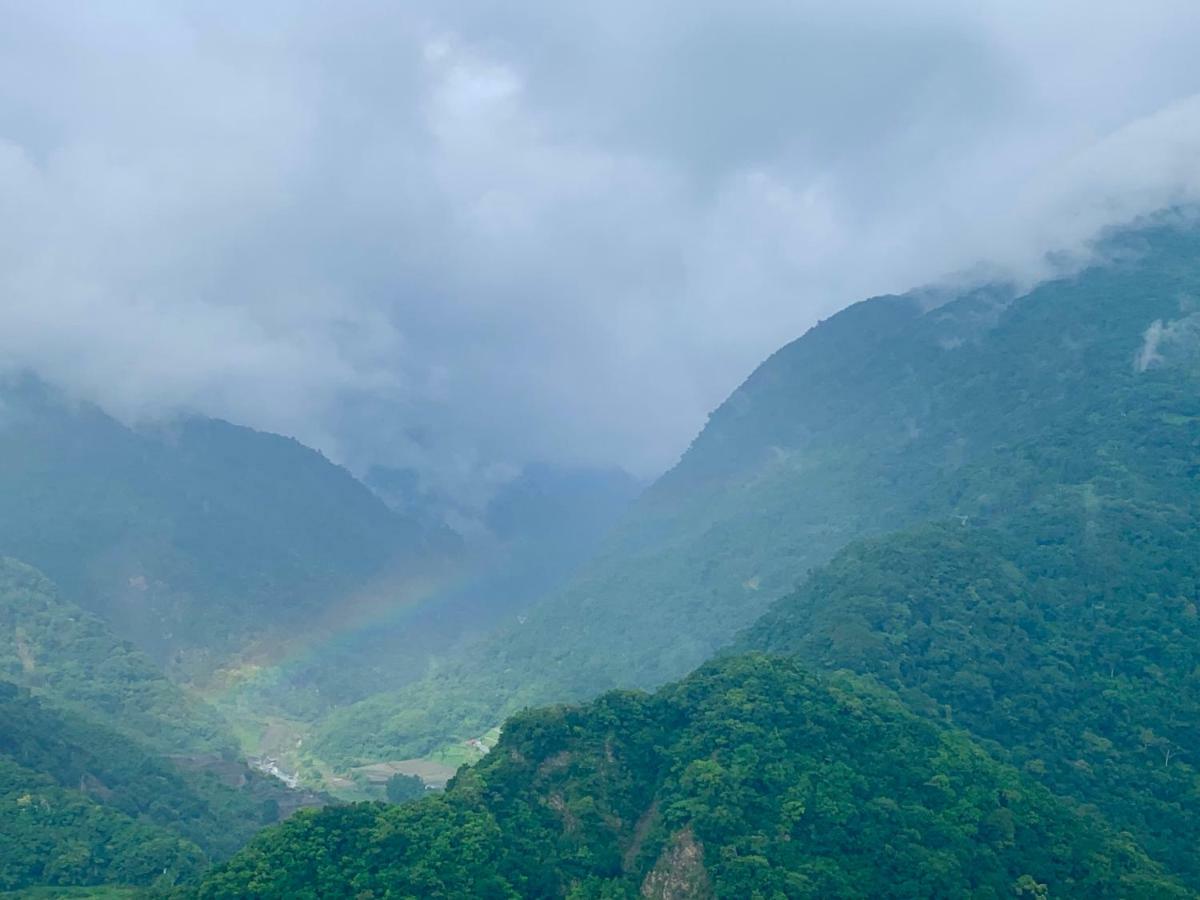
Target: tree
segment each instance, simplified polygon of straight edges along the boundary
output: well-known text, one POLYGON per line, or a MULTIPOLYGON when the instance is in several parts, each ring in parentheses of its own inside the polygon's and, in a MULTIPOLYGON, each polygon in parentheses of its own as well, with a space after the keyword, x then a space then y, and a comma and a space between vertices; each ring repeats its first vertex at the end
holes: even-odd
POLYGON ((387 800, 392 803, 401 803, 421 797, 425 794, 425 785, 422 779, 416 775, 407 775, 398 773, 391 776, 388 780, 385 788, 387 800))

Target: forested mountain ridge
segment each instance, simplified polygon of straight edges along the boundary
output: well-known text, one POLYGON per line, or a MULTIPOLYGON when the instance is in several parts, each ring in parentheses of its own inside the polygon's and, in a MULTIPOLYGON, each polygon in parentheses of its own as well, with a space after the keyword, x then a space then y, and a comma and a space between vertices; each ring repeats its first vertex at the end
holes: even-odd
POLYGON ((623 512, 641 486, 620 470, 569 469, 531 465, 499 489, 483 511, 485 539, 468 544, 439 518, 435 506, 401 502, 392 504, 343 469, 292 439, 197 416, 129 428, 96 407, 67 398, 32 376, 0 378, 0 507, 13 513, 0 519, 0 553, 39 567, 67 600, 97 616, 171 675, 223 700, 233 716, 257 724, 272 715, 308 722, 334 707, 422 676, 435 656, 486 632, 515 606, 561 582, 575 565, 591 554, 602 532, 623 512))
POLYGON ((1200 745, 1200 536, 1195 527, 1200 508, 1200 483, 1172 504, 1069 495, 988 527, 961 523, 929 525, 853 544, 767 613, 738 640, 735 649, 791 654, 820 669, 848 669, 870 676, 898 692, 911 708, 962 727, 1059 794, 1093 806, 1169 868, 1200 889, 1200 775, 1193 749, 1200 745))
POLYGON ((215 858, 224 858, 236 850, 261 826, 277 821, 282 811, 293 805, 284 786, 275 779, 249 771, 232 759, 227 760, 234 782, 216 768, 185 768, 97 721, 54 706, 8 682, 0 681, 0 757, 52 780, 64 789, 77 790, 99 805, 181 836, 215 858))
POLYGON ((393 807, 369 803, 302 814, 257 838, 235 858, 206 877, 197 895, 203 898, 295 897, 688 898, 1012 896, 1181 897, 1188 895, 1132 842, 1092 814, 1070 807, 975 745, 963 734, 907 712, 894 698, 861 680, 817 677, 795 662, 748 655, 709 665, 657 693, 615 692, 583 706, 523 712, 509 721, 499 744, 481 764, 461 772, 443 795, 393 807))
POLYGON ((20 891, 34 885, 51 888, 109 884, 169 886, 197 877, 207 861, 197 846, 160 827, 149 825, 95 801, 82 791, 63 788, 48 776, 19 766, 0 754, 0 891, 20 891))
POLYGON ((1004 286, 974 290, 929 309, 929 291, 863 302, 840 313, 774 354, 720 407, 676 468, 647 491, 602 553, 561 592, 479 647, 471 657, 393 695, 379 695, 331 716, 312 748, 340 764, 417 755, 444 740, 475 736, 521 706, 584 696, 612 686, 652 686, 696 666, 851 539, 949 515, 985 518, 1020 510, 1066 485, 1135 498, 1161 491, 1193 444, 1200 366, 1200 230, 1186 221, 1120 232, 1099 245, 1100 263, 1021 295, 1004 286), (1167 459, 1157 452, 1162 441, 1176 449, 1167 459))
POLYGON ((37 571, 13 560, 0 559, 0 802, 0 889, 104 883, 170 884, 196 876, 209 861, 223 859, 239 848, 256 830, 319 798, 289 789, 275 778, 255 772, 239 759, 236 739, 218 713, 166 678, 142 652, 115 637, 99 619, 59 597, 53 585, 37 571))
POLYGON ((391 565, 425 557, 451 539, 448 534, 430 532, 391 511, 352 475, 296 441, 215 420, 192 418, 151 429, 129 429, 95 407, 66 400, 35 379, 9 382, 0 394, 0 505, 14 513, 0 519, 0 553, 25 561, 46 573, 70 600, 101 616, 118 633, 163 662, 177 662, 177 653, 236 650, 249 637, 350 594, 391 565))
POLYGON ((169 680, 139 649, 116 638, 100 619, 61 598, 53 584, 38 571, 15 560, 0 558, 0 678, 28 687, 83 716, 90 717, 158 749, 161 753, 232 753, 237 742, 218 713, 169 680))

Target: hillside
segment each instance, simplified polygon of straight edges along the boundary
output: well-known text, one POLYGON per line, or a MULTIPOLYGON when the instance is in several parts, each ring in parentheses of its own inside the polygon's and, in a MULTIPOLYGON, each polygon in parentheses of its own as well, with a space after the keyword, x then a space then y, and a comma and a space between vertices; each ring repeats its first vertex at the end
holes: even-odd
POLYGON ((166 753, 231 753, 237 742, 218 713, 170 681, 140 650, 116 638, 102 620, 60 597, 53 584, 38 571, 15 560, 0 558, 0 678, 25 686, 85 717, 89 717, 166 753))
POLYGON ((99 619, 64 600, 41 573, 14 560, 0 558, 0 778, 4 783, 0 800, 0 890, 36 885, 145 884, 161 879, 167 884, 196 876, 211 860, 227 858, 260 828, 320 799, 251 770, 239 757, 235 737, 217 712, 171 681, 139 650, 115 637, 99 619))
POLYGON ((713 664, 655 694, 611 693, 587 705, 525 712, 508 722, 499 746, 479 765, 460 774, 443 795, 399 806, 364 804, 303 814, 264 835, 204 880, 199 897, 569 897, 573 898, 1011 896, 1158 897, 1185 896, 1127 837, 1119 836, 1097 816, 1069 807, 956 732, 909 713, 885 692, 854 679, 817 677, 794 662, 750 655, 713 664))
POLYGON ((911 708, 966 729, 1057 793, 1095 806, 1117 827, 1130 833, 1152 856, 1200 888, 1200 864, 1193 849, 1200 843, 1200 772, 1193 750, 1200 745, 1200 538, 1194 526, 1200 507, 1200 484, 1193 473, 1193 490, 1180 493, 1174 506, 1071 495, 995 526, 933 525, 853 544, 767 613, 738 640, 737 649, 793 654, 810 666, 868 674, 899 693, 911 708))
POLYGON ((1132 499, 1162 497, 1194 467, 1200 351, 1200 231, 1189 225, 1160 225, 1114 235, 1098 251, 1104 262, 1019 296, 1001 286, 958 294, 928 291, 862 302, 833 317, 772 356, 720 407, 678 465, 645 494, 602 552, 567 587, 476 648, 467 660, 444 667, 422 682, 332 714, 310 749, 339 764, 421 755, 445 740, 473 738, 521 706, 584 697, 614 686, 650 686, 681 675, 708 657, 806 575, 853 539, 952 515, 978 520, 1006 516, 1067 488, 1132 499))
POLYGON ((225 858, 241 846, 255 831, 314 799, 286 789, 277 779, 255 773, 231 756, 165 757, 95 720, 53 705, 9 683, 0 680, 0 756, 26 769, 48 777, 63 788, 80 790, 97 803, 135 819, 154 824, 189 840, 214 858, 225 858))
MULTIPOLYGON (((315 781, 322 762, 310 765, 296 753, 298 742, 307 741, 312 723, 331 711, 416 680, 504 622, 513 622, 530 601, 563 584, 577 566, 595 552, 604 532, 625 513, 639 490, 639 483, 619 469, 593 469, 531 464, 494 490, 481 511, 447 510, 452 500, 433 491, 424 494, 414 471, 372 470, 367 481, 404 519, 424 523, 431 533, 443 535, 422 557, 409 559, 400 571, 377 578, 348 598, 332 597, 319 610, 283 621, 284 634, 247 650, 201 686, 233 720, 246 723, 252 753, 279 758, 287 768, 315 781), (455 512, 465 535, 452 544, 437 517, 455 512)), ((344 791, 347 785, 326 780, 325 784, 344 791)), ((359 782, 354 791, 371 788, 359 782)))
POLYGON ((108 884, 169 886, 194 878, 202 871, 206 859, 197 847, 162 828, 146 824, 93 801, 82 792, 62 788, 50 778, 17 765, 0 755, 0 891, 15 891, 35 886, 59 887, 108 884))
POLYGON ((34 564, 57 584, 66 598, 100 616, 119 634, 161 661, 203 671, 212 668, 211 652, 220 656, 357 590, 392 566, 425 555, 446 536, 429 533, 394 513, 346 471, 293 440, 213 420, 193 418, 153 429, 132 430, 90 405, 68 402, 40 383, 27 378, 3 389, 0 422, 0 506, 21 512, 0 519, 0 553, 34 564))

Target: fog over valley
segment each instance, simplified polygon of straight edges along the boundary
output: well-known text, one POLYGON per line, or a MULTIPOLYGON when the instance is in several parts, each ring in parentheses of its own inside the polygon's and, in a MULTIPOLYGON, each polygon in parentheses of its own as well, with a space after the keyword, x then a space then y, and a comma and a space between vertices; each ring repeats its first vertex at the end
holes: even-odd
POLYGON ((0 897, 153 900, 440 898, 444 900, 775 900, 804 898, 1181 900, 1200 897, 1200 108, 1200 14, 1193 0, 1008 2, 474 2, 36 3, 0 0, 0 897))
POLYGON ((710 4, 413 4, 401 16, 387 3, 260 3, 244 9, 124 2, 63 13, 51 6, 5 2, 0 97, 0 344, 6 370, 26 369, 130 423, 195 412, 294 436, 361 474, 374 464, 416 469, 426 484, 473 506, 527 461, 623 468, 644 479, 671 466, 714 408, 770 352, 851 301, 903 291, 958 273, 1035 279, 1055 270, 1045 254, 1079 253, 1099 229, 1195 197, 1200 81, 1192 60, 1200 25, 1186 2, 1153 2, 1129 8, 1037 3, 789 4, 756 1, 733 8, 710 4))

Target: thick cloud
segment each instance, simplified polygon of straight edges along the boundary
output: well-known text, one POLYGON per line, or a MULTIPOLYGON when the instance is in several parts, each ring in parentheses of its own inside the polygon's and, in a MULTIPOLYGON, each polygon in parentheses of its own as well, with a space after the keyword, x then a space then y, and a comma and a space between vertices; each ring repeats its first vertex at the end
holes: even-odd
POLYGON ((481 465, 531 459, 624 465, 645 475, 670 463, 714 407, 765 355, 835 309, 868 294, 906 289, 981 261, 1032 278, 1046 250, 1077 249, 1098 227, 1195 196, 1200 184, 1200 19, 1191 0, 1147 2, 1117 10, 1088 2, 693 2, 45 4, 0 0, 0 357, 135 420, 191 409, 297 435, 351 464, 417 461, 448 482, 471 482, 481 465))

